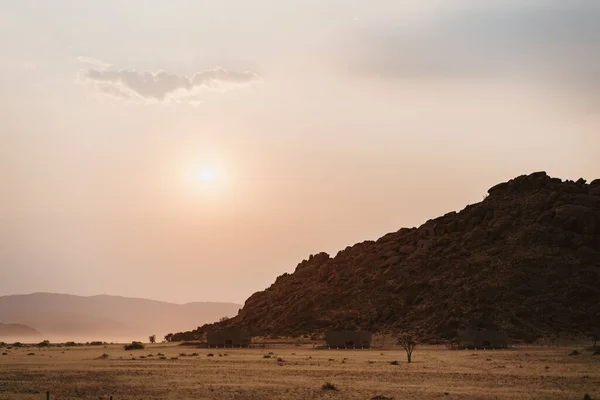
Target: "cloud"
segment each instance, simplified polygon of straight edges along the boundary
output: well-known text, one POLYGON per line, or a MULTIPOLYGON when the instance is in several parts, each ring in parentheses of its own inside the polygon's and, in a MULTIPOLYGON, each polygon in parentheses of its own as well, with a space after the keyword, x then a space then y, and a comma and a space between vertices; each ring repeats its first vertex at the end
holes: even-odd
POLYGON ((445 8, 418 24, 393 23, 373 25, 355 33, 359 47, 354 54, 353 63, 360 74, 407 79, 441 79, 482 80, 489 79, 522 80, 538 83, 559 93, 570 93, 584 101, 600 107, 600 23, 600 4, 595 1, 581 0, 553 0, 545 2, 531 2, 527 5, 493 3, 479 6, 471 1, 464 1, 460 7, 445 8))
POLYGON ((95 59, 86 57, 79 57, 78 61, 94 66, 84 72, 79 76, 79 81, 91 86, 96 90, 106 95, 131 101, 140 102, 188 103, 194 105, 200 104, 198 98, 205 90, 224 92, 257 82, 261 79, 257 74, 249 71, 240 72, 228 70, 220 67, 195 73, 190 76, 179 75, 163 71, 152 72, 121 69, 114 69, 111 65, 95 59))

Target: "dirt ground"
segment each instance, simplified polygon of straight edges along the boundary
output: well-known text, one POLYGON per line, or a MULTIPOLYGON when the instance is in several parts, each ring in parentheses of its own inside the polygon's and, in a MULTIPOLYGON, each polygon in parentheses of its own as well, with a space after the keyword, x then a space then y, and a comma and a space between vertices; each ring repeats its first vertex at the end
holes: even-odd
POLYGON ((582 399, 586 392, 594 399, 600 399, 600 357, 584 351, 579 355, 569 356, 573 348, 524 348, 491 351, 455 350, 432 347, 418 347, 413 354, 414 362, 408 365, 403 350, 315 350, 308 346, 258 349, 202 349, 181 347, 170 344, 148 345, 145 350, 126 351, 119 345, 81 347, 0 349, 0 400, 45 399, 45 392, 50 390, 52 399, 107 399, 112 395, 113 399, 371 399, 377 395, 397 399, 582 399), (339 390, 322 390, 326 382, 332 382, 339 390), (398 365, 390 364, 397 359, 398 365))

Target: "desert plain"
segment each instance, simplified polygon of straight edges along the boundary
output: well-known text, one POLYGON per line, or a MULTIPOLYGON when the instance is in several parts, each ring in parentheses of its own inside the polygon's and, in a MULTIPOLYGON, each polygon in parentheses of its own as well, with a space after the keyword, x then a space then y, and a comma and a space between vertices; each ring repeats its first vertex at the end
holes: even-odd
POLYGON ((449 350, 442 346, 422 346, 415 349, 413 363, 407 364, 404 350, 397 348, 342 350, 319 350, 309 345, 242 349, 207 349, 164 344, 147 345, 143 350, 125 351, 122 345, 110 344, 103 346, 52 347, 43 348, 33 347, 0 349, 0 400, 43 400, 48 390, 52 399, 139 399, 366 399, 497 399, 582 399, 587 392, 594 399, 600 397, 600 357, 580 348, 580 355, 571 355, 576 348, 521 347, 504 350, 449 350), (323 390, 325 383, 333 383, 334 390, 323 390))

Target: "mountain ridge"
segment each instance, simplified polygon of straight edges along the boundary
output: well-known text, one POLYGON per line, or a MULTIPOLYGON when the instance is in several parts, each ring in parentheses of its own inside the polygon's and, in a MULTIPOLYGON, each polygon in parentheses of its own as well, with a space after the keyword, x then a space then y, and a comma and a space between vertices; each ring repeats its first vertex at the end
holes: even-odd
POLYGON ((121 296, 103 295, 81 296, 69 294, 41 292, 36 293, 0 296, 0 321, 7 323, 18 323, 34 327, 44 335, 57 336, 72 335, 90 337, 127 337, 144 338, 151 334, 165 335, 172 328, 181 329, 192 324, 197 326, 209 322, 216 321, 222 317, 235 315, 241 306, 235 303, 215 302, 196 302, 181 304, 171 303, 155 300, 121 296))

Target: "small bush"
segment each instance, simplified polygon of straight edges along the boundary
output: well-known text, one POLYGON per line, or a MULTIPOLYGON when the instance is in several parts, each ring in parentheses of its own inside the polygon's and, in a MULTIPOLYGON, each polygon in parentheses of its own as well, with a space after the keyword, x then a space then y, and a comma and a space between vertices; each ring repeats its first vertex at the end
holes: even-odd
POLYGON ((3 352, 2 355, 5 356, 9 354, 7 352, 3 352))
POLYGON ((334 384, 330 382, 327 382, 322 385, 321 389, 325 391, 337 391, 339 390, 337 386, 334 384))
POLYGON ((390 398, 385 396, 379 395, 377 395, 373 397, 372 396, 371 400, 393 400, 393 398, 390 398))
POLYGON ((20 342, 16 342, 12 344, 12 347, 19 348, 23 347, 23 344, 20 342))
POLYGON ((30 356, 34 356, 36 354, 32 352, 33 353, 29 353, 26 355, 30 356))
POLYGON ((328 361, 332 362, 336 360, 332 358, 330 358, 329 357, 328 361))
POLYGON ((48 347, 50 346, 50 342, 49 340, 45 340, 41 342, 36 346, 41 347, 48 347))
POLYGON ((396 361, 393 361, 389 364, 394 365, 399 365, 399 362, 395 360, 396 361))
POLYGON ((198 357, 199 355, 199 353, 193 353, 188 356, 192 357, 198 357))
POLYGON ((186 357, 187 355, 187 354, 182 352, 182 353, 179 354, 180 357, 186 357))
POLYGON ((101 346, 105 344, 104 342, 100 341, 94 341, 87 343, 87 345, 92 346, 101 346))
POLYGON ((277 362, 283 362, 285 361, 281 358, 277 358, 277 362))
POLYGON ((154 355, 152 354, 148 354, 147 357, 154 357, 154 355))
POLYGON ((172 357, 169 359, 174 360, 178 360, 178 357, 172 357))
POLYGON ((573 350, 570 354, 569 352, 569 356, 576 356, 582 354, 577 350, 573 350))
POLYGON ((130 350, 141 350, 145 349, 145 347, 143 343, 135 341, 130 344, 124 345, 124 349, 129 351, 130 350))
POLYGON ((207 357, 214 357, 214 354, 213 353, 209 353, 208 352, 207 357))
POLYGON ((160 356, 159 359, 161 360, 165 360, 168 359, 164 356, 160 356))
POLYGON ((263 358, 267 359, 272 357, 270 356, 272 355, 266 354, 268 355, 264 355, 263 358))
POLYGON ((109 358, 109 355, 105 353, 103 354, 96 359, 105 359, 109 358))
POLYGON ((0 342, 0 348, 2 348, 7 347, 7 343, 3 342, 0 342))
POLYGON ((162 353, 158 353, 157 356, 161 357, 164 356, 166 356, 162 353))
POLYGON ((67 342, 63 345, 66 347, 75 347, 78 345, 75 342, 71 341, 69 342, 67 342))

